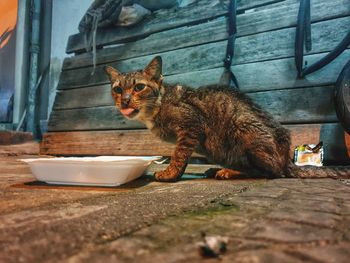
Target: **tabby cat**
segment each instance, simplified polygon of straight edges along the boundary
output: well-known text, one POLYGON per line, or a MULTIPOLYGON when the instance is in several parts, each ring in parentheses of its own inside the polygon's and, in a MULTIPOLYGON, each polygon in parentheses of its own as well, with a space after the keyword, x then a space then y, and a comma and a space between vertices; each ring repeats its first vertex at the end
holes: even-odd
POLYGON ((164 140, 177 143, 169 165, 166 169, 155 174, 155 178, 160 181, 174 181, 179 179, 184 172, 191 155, 194 151, 206 156, 210 161, 220 165, 226 168, 215 170, 214 175, 216 179, 228 179, 242 173, 249 174, 254 170, 260 173, 274 177, 321 177, 344 178, 350 177, 350 168, 299 168, 291 162, 289 154, 291 143, 289 131, 282 126, 246 96, 240 92, 224 86, 214 85, 194 89, 180 85, 169 85, 163 84, 161 57, 157 56, 142 70, 124 74, 109 66, 105 66, 105 71, 108 75, 111 82, 112 94, 116 106, 126 118, 143 122, 150 131, 164 140))

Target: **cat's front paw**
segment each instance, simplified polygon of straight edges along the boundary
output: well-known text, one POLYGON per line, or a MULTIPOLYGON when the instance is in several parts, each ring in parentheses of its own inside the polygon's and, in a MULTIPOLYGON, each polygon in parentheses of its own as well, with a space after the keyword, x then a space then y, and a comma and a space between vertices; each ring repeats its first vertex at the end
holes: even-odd
POLYGON ((178 177, 177 173, 173 173, 168 170, 163 170, 165 171, 160 171, 155 173, 154 176, 157 181, 166 182, 173 182, 178 180, 179 176, 178 177))

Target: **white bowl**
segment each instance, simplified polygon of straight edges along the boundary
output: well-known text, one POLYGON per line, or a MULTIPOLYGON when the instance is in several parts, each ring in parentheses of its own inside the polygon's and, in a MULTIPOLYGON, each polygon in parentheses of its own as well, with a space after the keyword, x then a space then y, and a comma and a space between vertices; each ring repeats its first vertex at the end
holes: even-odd
POLYGON ((48 158, 20 159, 29 164, 33 174, 39 181, 43 181, 50 184, 85 185, 90 186, 117 186, 131 181, 141 176, 151 162, 161 158, 157 156, 148 157, 128 156, 102 156, 98 157, 66 157, 48 158))

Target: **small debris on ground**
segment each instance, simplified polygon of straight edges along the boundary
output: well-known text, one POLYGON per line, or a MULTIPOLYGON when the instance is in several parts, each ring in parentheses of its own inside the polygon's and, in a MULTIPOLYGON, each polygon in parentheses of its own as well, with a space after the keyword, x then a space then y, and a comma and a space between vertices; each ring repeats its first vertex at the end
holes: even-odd
POLYGON ((350 180, 348 179, 340 179, 339 181, 344 184, 349 185, 350 185, 350 180))
POLYGON ((205 233, 202 233, 203 241, 197 243, 198 249, 198 251, 201 256, 205 258, 216 258, 225 253, 227 249, 227 245, 229 241, 229 238, 225 236, 218 236, 220 235, 214 236, 208 236, 207 237, 205 233))

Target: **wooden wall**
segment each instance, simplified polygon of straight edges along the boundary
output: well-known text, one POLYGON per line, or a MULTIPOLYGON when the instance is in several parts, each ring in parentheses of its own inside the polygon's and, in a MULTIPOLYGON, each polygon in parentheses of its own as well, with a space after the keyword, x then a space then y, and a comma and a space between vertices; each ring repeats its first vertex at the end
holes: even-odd
MULTIPOLYGON (((117 28, 99 31, 97 37, 98 47, 105 47, 97 52, 97 64, 96 73, 92 75, 92 54, 84 52, 84 37, 79 34, 70 37, 67 47, 67 52, 76 54, 65 59, 60 79, 54 107, 49 123, 49 133, 45 134, 41 149, 43 154, 67 155, 96 155, 100 154, 147 155, 170 155, 173 146, 160 142, 150 134, 141 123, 124 119, 113 106, 108 81, 102 69, 107 63, 125 72, 143 68, 156 55, 162 55, 165 81, 169 83, 181 83, 196 87, 219 82, 222 73, 227 41, 227 1, 199 0, 194 4, 180 9, 159 10, 142 23, 132 28, 117 28)), ((232 69, 236 74, 242 90, 292 131, 293 144, 315 143, 323 139, 326 149, 326 160, 348 162, 350 154, 350 138, 343 131, 337 120, 333 103, 334 83, 342 68, 350 58, 350 49, 347 50, 328 66, 302 79, 297 79, 294 61, 294 46, 295 28, 299 6, 299 0, 238 0, 238 32, 232 69)), ((323 56, 333 49, 347 33, 350 27, 350 0, 311 0, 312 38, 313 49, 305 55, 305 60, 310 64, 323 56)))

